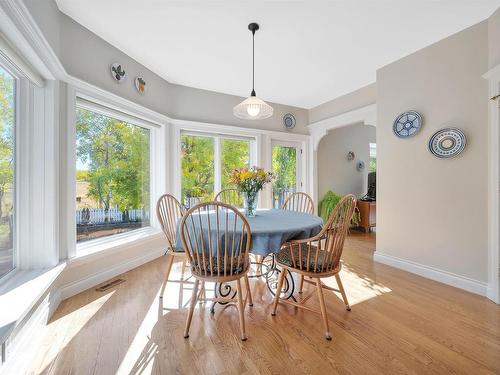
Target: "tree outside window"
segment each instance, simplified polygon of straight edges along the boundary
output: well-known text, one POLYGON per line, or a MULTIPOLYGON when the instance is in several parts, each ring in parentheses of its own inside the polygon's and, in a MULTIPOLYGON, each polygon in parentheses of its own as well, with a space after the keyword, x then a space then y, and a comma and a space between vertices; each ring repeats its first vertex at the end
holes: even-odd
POLYGON ((85 109, 78 109, 76 118, 77 186, 77 241, 81 241, 108 236, 132 230, 149 225, 150 205, 150 130, 85 109))
POLYGON ((251 142, 247 140, 219 137, 221 136, 205 136, 186 134, 181 135, 181 153, 182 167, 181 190, 182 202, 188 206, 204 201, 209 201, 214 199, 215 191, 215 187, 218 186, 222 189, 234 188, 229 180, 231 172, 236 168, 250 167, 250 152, 251 142), (217 167, 220 172, 220 181, 215 181, 215 170, 217 167), (215 155, 216 144, 217 142, 220 155, 215 155))
POLYGON ((284 202, 288 194, 295 192, 297 187, 297 148, 293 147, 279 146, 274 146, 272 149, 272 167, 276 177, 275 181, 273 184, 273 206, 276 208, 280 208, 284 202))

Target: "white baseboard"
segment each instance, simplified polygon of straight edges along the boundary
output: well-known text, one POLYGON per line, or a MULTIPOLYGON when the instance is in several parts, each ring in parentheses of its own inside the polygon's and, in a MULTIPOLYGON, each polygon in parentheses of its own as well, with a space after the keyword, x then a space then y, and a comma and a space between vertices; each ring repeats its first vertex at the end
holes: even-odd
POLYGON ((497 288, 491 285, 488 285, 487 292, 486 296, 495 303, 500 304, 500 294, 497 288))
POLYGON ((381 263, 400 269, 428 278, 433 280, 483 296, 487 296, 487 283, 472 279, 446 271, 445 271, 432 267, 396 257, 376 251, 374 252, 374 261, 381 263))
POLYGON ((114 266, 103 272, 99 272, 66 285, 60 287, 61 300, 66 299, 104 282, 123 273, 140 266, 161 256, 165 253, 165 247, 161 245, 161 247, 151 250, 142 254, 141 255, 114 266))

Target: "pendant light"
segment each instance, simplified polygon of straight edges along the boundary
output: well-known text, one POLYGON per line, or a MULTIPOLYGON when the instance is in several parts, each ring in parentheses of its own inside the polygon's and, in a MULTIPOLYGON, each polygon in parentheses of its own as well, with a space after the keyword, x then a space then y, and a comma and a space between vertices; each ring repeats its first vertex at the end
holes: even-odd
POLYGON ((254 89, 255 75, 255 51, 254 44, 255 32, 259 29, 259 25, 256 23, 249 23, 248 28, 252 33, 252 58, 253 56, 252 65, 252 89, 251 96, 233 108, 233 114, 237 117, 241 119, 259 120, 268 118, 273 115, 273 108, 262 100, 257 97, 254 89))

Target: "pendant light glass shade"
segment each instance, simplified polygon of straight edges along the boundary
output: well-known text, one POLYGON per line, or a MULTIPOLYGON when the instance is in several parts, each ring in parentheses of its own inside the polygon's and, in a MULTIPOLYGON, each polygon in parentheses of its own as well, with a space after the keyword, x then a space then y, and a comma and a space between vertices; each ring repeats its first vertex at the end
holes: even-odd
POLYGON ((254 88, 255 74, 254 76, 255 68, 255 53, 254 42, 255 32, 259 29, 259 25, 256 23, 252 23, 248 25, 248 29, 252 32, 252 91, 251 96, 246 99, 242 102, 233 108, 233 114, 237 117, 241 119, 259 120, 268 118, 273 115, 273 108, 262 100, 256 96, 254 88))
POLYGON ((254 120, 270 118, 273 114, 273 108, 269 105, 259 98, 255 96, 250 96, 242 102, 233 108, 233 114, 237 117, 241 119, 249 119, 254 120))

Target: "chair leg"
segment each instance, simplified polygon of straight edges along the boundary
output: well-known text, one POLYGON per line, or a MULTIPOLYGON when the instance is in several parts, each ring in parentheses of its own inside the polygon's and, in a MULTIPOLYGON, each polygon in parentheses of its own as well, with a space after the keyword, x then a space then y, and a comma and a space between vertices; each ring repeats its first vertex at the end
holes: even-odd
POLYGON ((173 263, 174 257, 172 254, 168 254, 169 258, 166 271, 159 298, 162 299, 163 297, 166 286, 173 263))
POLYGON ((184 255, 182 260, 181 275, 181 280, 184 280, 184 276, 186 267, 187 255, 184 255))
POLYGON ((347 298, 343 285, 341 281, 340 275, 338 274, 339 273, 335 274, 335 277, 344 302, 346 307, 347 312, 348 311, 351 311, 351 308, 348 302, 347 298))
POLYGON ((242 342, 247 340, 245 329, 244 312, 244 308, 242 292, 241 283, 241 279, 237 279, 237 296, 238 308, 239 316, 240 328, 241 338, 242 342))
POLYGON ((245 282, 247 293, 248 298, 249 306, 253 306, 253 301, 251 292, 250 285, 248 277, 248 275, 245 275, 245 282))
POLYGON ((262 265, 263 257, 259 255, 256 255, 255 258, 257 263, 256 272, 257 275, 261 275, 262 273, 262 265))
POLYGON ((323 292, 323 290, 320 279, 318 278, 317 277, 316 281, 318 297, 319 298, 321 313, 323 320, 325 331, 325 336, 327 340, 331 340, 332 338, 329 329, 328 319, 326 309, 323 292))
POLYGON ((304 276, 305 275, 300 275, 299 288, 299 293, 301 294, 303 292, 304 276))
POLYGON ((199 295, 198 299, 200 304, 202 304, 203 303, 205 298, 206 298, 205 291, 205 281, 201 281, 201 283, 199 295))
POLYGON ((186 322, 184 334, 184 338, 188 338, 189 336, 189 331, 191 323, 193 313, 196 303, 198 295, 198 291, 199 281, 200 280, 196 279, 193 286, 193 290, 192 294, 188 316, 186 322))
POLYGON ((277 308, 280 296, 283 284, 286 275, 287 269, 283 268, 281 273, 280 274, 278 279, 278 283, 274 300, 273 305, 272 316, 276 315, 277 308))

